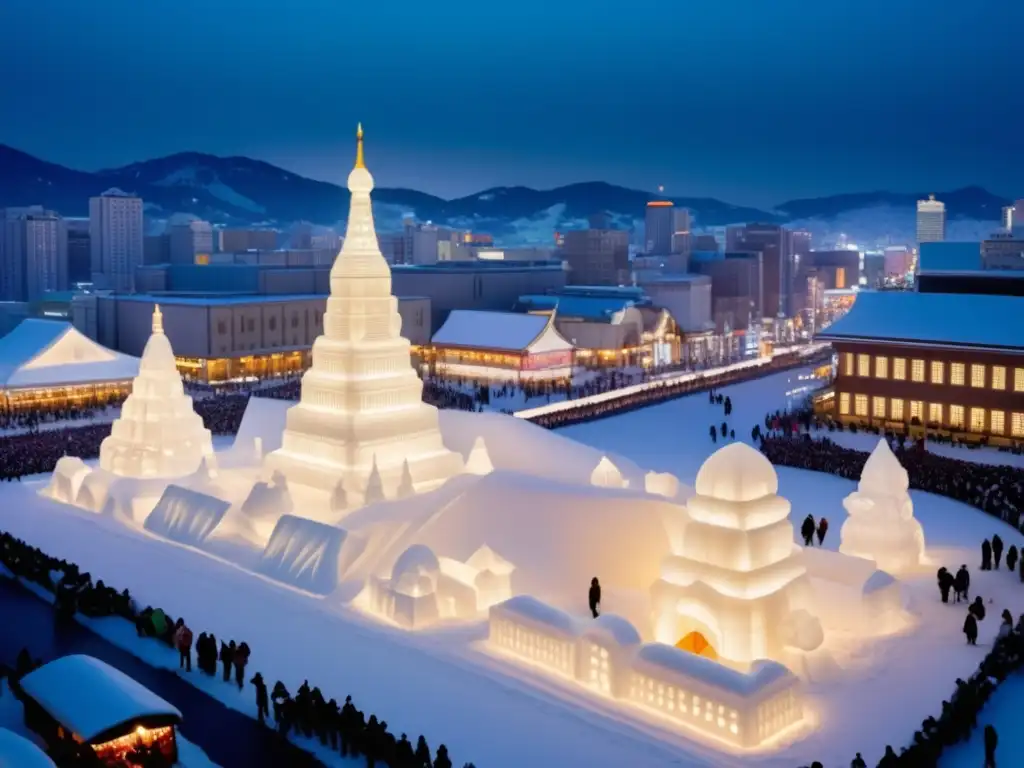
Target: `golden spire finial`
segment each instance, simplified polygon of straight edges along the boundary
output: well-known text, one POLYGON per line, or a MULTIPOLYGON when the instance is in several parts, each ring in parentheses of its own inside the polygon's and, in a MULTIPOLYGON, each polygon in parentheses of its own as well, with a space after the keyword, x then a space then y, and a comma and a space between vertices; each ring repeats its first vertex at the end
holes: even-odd
POLYGON ((363 141, 363 129, 360 121, 357 127, 357 154, 354 168, 365 168, 363 141))

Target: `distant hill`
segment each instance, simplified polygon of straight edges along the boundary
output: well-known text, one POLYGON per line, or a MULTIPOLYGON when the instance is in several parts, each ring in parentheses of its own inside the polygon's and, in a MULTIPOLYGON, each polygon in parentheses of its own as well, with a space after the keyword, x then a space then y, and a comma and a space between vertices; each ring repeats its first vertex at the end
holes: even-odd
MULTIPOLYGON (((221 157, 189 152, 90 173, 50 163, 15 149, 0 144, 0 207, 40 204, 69 216, 86 216, 89 198, 113 187, 142 196, 149 215, 160 218, 179 212, 193 214, 214 223, 284 225, 303 220, 322 225, 335 225, 347 215, 348 190, 333 184, 309 179, 264 162, 244 157, 221 157)), ((403 214, 411 213, 421 220, 492 233, 503 242, 550 242, 552 230, 583 227, 590 214, 606 210, 618 227, 633 228, 643 219, 645 203, 661 197, 656 194, 600 182, 584 182, 546 190, 518 187, 497 187, 451 200, 404 188, 379 188, 374 191, 375 213, 383 230, 397 227, 403 214)), ((737 206, 712 198, 666 198, 693 211, 698 226, 718 226, 732 223, 810 221, 812 225, 832 221, 858 210, 884 208, 903 222, 912 217, 914 203, 925 195, 876 192, 787 201, 773 211, 737 206)), ((996 221, 1006 201, 975 186, 938 195, 947 205, 950 217, 996 221)))

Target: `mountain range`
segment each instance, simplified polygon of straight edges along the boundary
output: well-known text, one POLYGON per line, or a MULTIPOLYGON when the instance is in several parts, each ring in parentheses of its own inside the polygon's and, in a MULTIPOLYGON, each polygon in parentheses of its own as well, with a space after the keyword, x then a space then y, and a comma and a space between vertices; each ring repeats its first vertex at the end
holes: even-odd
MULTIPOLYGON (((94 172, 70 169, 0 144, 0 207, 40 204, 68 216, 87 216, 89 198, 114 187, 143 197, 148 215, 159 218, 185 212, 216 223, 284 226, 298 220, 333 226, 347 214, 348 190, 330 183, 309 179, 264 162, 244 157, 222 157, 189 152, 94 172)), ((525 187, 496 187, 450 201, 412 189, 379 187, 374 191, 375 210, 382 229, 397 227, 403 214, 412 213, 420 220, 494 234, 502 242, 523 242, 540 237, 549 243, 552 230, 584 226, 588 215, 606 210, 617 226, 630 227, 643 218, 645 203, 660 198, 657 194, 599 182, 584 182, 541 191, 525 187)), ((769 210, 738 206, 712 198, 669 197, 675 204, 692 209, 697 226, 714 226, 755 221, 775 223, 826 224, 847 220, 854 211, 886 211, 903 221, 923 194, 880 191, 786 201, 769 210)), ((997 222, 1006 200, 977 186, 936 194, 946 204, 949 219, 997 222)))

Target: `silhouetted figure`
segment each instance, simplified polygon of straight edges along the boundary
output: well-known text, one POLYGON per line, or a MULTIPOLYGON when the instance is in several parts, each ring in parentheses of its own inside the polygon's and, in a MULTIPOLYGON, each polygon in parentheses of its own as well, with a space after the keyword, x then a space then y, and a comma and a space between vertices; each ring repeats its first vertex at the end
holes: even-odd
POLYGON ((452 763, 448 755, 447 747, 443 744, 438 747, 432 768, 452 768, 452 763))
POLYGON ((993 536, 991 545, 992 551, 994 569, 998 570, 1000 565, 1002 555, 1004 548, 1004 544, 1001 538, 998 534, 993 536))
POLYGON ((713 443, 717 443, 717 431, 715 425, 710 425, 709 433, 713 443))
POLYGON ((222 642, 219 657, 222 664, 223 672, 223 682, 230 682, 232 667, 236 651, 236 646, 233 639, 227 646, 222 642))
POLYGON ((984 730, 985 762, 985 768, 996 768, 996 764, 995 755, 998 742, 998 736, 994 727, 989 723, 984 730))
POLYGON ((988 539, 984 539, 981 546, 982 552, 981 570, 984 571, 992 570, 992 548, 988 539))
POLYGON ((985 620, 986 610, 981 596, 977 596, 969 608, 969 612, 974 615, 978 622, 985 620))
POLYGON ((966 637, 968 645, 976 645, 978 630, 977 622, 973 613, 969 612, 968 613, 963 626, 963 631, 966 637))
POLYGON ((815 521, 812 515, 808 514, 805 518, 801 526, 801 534, 803 538, 805 546, 813 546, 813 540, 816 530, 816 526, 815 521))
POLYGON ((178 626, 174 635, 174 644, 179 653, 179 666, 189 672, 191 671, 191 650, 193 638, 192 632, 182 619, 178 618, 178 626))
POLYGON ((250 654, 250 650, 247 644, 243 641, 236 649, 232 662, 234 666, 236 683, 240 691, 244 686, 244 680, 245 670, 250 654))
POLYGON ((962 564, 955 577, 954 587, 956 596, 955 602, 965 601, 969 600, 970 577, 966 565, 962 564))
POLYGON ((589 589, 588 599, 589 607, 591 611, 592 615, 595 620, 599 615, 599 611, 601 600, 601 587, 597 577, 593 577, 589 589))
POLYGON ((857 752, 855 758, 851 761, 850 768, 867 768, 867 765, 861 754, 862 753, 857 752))
POLYGON ((1016 545, 1011 545, 1008 549, 1006 555, 1006 564, 1009 571, 1014 572, 1016 569, 1019 554, 1016 545))
POLYGON ((823 545, 823 542, 828 530, 828 520, 823 516, 818 522, 817 531, 819 546, 823 545))
POLYGON ((420 735, 417 744, 415 754, 416 762, 413 764, 418 768, 432 768, 432 757, 431 752, 423 735, 420 735))
POLYGON ((265 718, 269 717, 269 703, 267 687, 265 682, 262 677, 261 673, 257 672, 249 682, 254 686, 256 693, 257 714, 260 724, 265 724, 265 718))
POLYGON ((878 765, 878 768, 892 768, 899 764, 899 758, 893 749, 891 745, 887 745, 883 756, 878 765))
POLYGON ((954 578, 944 566, 939 569, 937 576, 937 581, 943 603, 948 603, 950 591, 953 587, 954 582, 954 578))

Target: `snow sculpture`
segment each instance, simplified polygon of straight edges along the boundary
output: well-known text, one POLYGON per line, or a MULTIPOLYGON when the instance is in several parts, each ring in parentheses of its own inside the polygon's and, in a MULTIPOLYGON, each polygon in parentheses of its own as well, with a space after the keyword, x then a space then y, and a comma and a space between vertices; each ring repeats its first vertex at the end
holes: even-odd
POLYGON ((878 570, 874 561, 859 557, 813 547, 803 550, 803 560, 813 587, 813 611, 827 632, 838 631, 868 637, 891 633, 905 626, 909 618, 905 610, 905 601, 902 584, 888 573, 878 570))
POLYGON ((330 494, 340 477, 351 494, 367 487, 374 461, 384 489, 394 495, 407 460, 418 492, 432 489, 463 470, 461 456, 448 450, 441 439, 436 408, 422 402, 422 384, 410 362, 410 342, 401 336, 401 320, 391 288, 391 271, 379 248, 374 226, 370 195, 375 183, 364 163, 362 129, 357 132, 357 158, 348 179, 351 201, 345 240, 330 273, 331 290, 323 320, 324 333, 313 342, 312 367, 303 376, 300 402, 288 409, 281 447, 266 456, 266 465, 281 470, 293 482, 330 494))
POLYGON ((339 514, 345 511, 348 507, 348 499, 343 480, 339 479, 331 495, 330 502, 330 511, 334 514, 339 514))
POLYGON ((465 468, 466 473, 478 475, 485 475, 494 471, 494 467, 482 436, 478 436, 474 442, 466 461, 465 468))
POLYGON ((53 472, 50 482, 43 493, 56 500, 70 504, 75 504, 82 482, 91 470, 79 457, 64 456, 58 460, 53 472))
POLYGON ((679 481, 675 476, 670 473, 662 473, 650 472, 645 475, 645 489, 647 493, 659 495, 672 499, 678 495, 680 487, 679 481))
POLYGON ((609 488, 625 488, 627 484, 622 474, 618 468, 607 456, 603 456, 591 475, 591 483, 595 486, 609 488))
POLYGON ((925 545, 923 528, 913 515, 913 504, 908 493, 909 481, 907 473, 891 450, 886 440, 881 438, 865 464, 857 491, 846 497, 842 503, 849 515, 840 532, 840 553, 874 560, 880 569, 896 575, 913 571, 923 562, 925 545))
POLYGON ((240 508, 241 516, 261 539, 261 543, 267 541, 278 521, 284 515, 294 512, 294 504, 283 476, 274 473, 270 482, 258 482, 254 484, 240 508))
POLYGON ((262 554, 257 570, 265 576, 297 588, 318 594, 330 594, 336 590, 340 582, 365 549, 365 539, 342 528, 290 515, 284 515, 278 521, 262 554))
POLYGON ((386 500, 381 476, 376 461, 376 456, 374 456, 370 473, 368 477, 363 497, 364 504, 370 504, 380 502, 386 500))
POLYGON ((222 520, 231 504, 213 496, 171 484, 166 489, 153 510, 145 520, 144 528, 152 533, 180 543, 195 546, 202 545, 222 520))
POLYGON ((794 544, 789 501, 777 495, 777 476, 770 462, 759 452, 743 443, 733 443, 718 450, 703 464, 696 478, 696 495, 690 498, 678 519, 667 519, 673 551, 662 563, 661 578, 652 587, 656 639, 714 659, 719 657, 741 666, 762 659, 782 657, 789 640, 797 635, 805 646, 814 633, 808 626, 809 617, 790 618, 793 611, 807 607, 808 583, 799 548, 794 544), (793 621, 799 621, 800 633, 793 634, 793 621))
POLYGON ((98 513, 102 512, 109 493, 109 478, 101 473, 93 471, 83 477, 78 492, 75 498, 75 505, 87 510, 98 513))
POLYGON ((201 417, 194 411, 191 397, 186 396, 170 343, 163 331, 162 318, 159 306, 155 306, 152 319, 152 331, 141 358, 139 375, 134 380, 131 394, 123 404, 120 417, 113 423, 111 433, 102 443, 100 449, 100 469, 115 475, 138 478, 179 478, 195 473, 204 457, 213 453, 210 431, 204 427, 201 417))
POLYGON ((397 499, 406 498, 415 494, 414 486, 408 461, 403 462, 403 470, 400 482, 396 494, 397 499))
POLYGON ((512 596, 512 587, 511 580, 515 567, 512 563, 503 558, 486 545, 483 545, 467 559, 466 564, 477 572, 474 582, 477 592, 477 607, 479 611, 488 610, 491 606, 508 599, 512 596))

